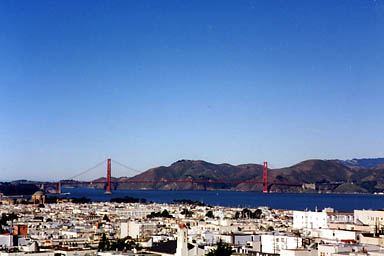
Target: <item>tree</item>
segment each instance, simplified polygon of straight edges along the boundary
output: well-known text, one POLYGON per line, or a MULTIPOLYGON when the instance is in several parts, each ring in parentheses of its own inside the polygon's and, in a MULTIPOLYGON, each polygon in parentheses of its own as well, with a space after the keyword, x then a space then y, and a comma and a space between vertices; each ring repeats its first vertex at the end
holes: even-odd
POLYGON ((256 219, 260 219, 262 215, 262 210, 258 209, 257 209, 253 212, 250 210, 246 208, 245 208, 240 212, 236 212, 234 218, 234 219, 245 218, 256 219))
POLYGON ((11 213, 7 215, 4 212, 1 216, 0 221, 0 234, 7 233, 9 232, 9 229, 5 228, 2 227, 4 226, 8 226, 7 222, 9 221, 13 222, 13 221, 18 219, 18 217, 15 213, 11 213))
POLYGON ((103 251, 107 251, 111 249, 109 248, 111 248, 109 239, 106 237, 105 233, 104 233, 101 238, 98 245, 98 250, 103 251))
POLYGON ((184 208, 181 212, 181 214, 185 215, 187 217, 192 217, 193 212, 188 210, 189 209, 184 208))
POLYGON ((207 256, 231 256, 233 251, 231 246, 227 244, 222 242, 222 240, 219 240, 219 241, 216 248, 209 251, 206 255, 207 256))
POLYGON ((7 225, 8 218, 6 214, 4 213, 3 213, 0 220, 0 225, 5 225, 3 226, 7 225))
POLYGON ((169 213, 167 210, 162 211, 164 212, 151 212, 151 214, 147 215, 147 218, 154 218, 158 217, 169 218, 174 218, 174 216, 170 214, 169 213))
POLYGON ((79 204, 85 204, 92 203, 92 200, 88 198, 84 197, 80 197, 82 198, 70 198, 70 200, 72 203, 79 204))
POLYGON ((114 251, 116 250, 120 251, 129 250, 133 248, 137 247, 135 242, 131 240, 128 240, 128 237, 125 238, 116 240, 111 243, 111 247, 110 249, 114 251))
POLYGON ((210 218, 214 218, 213 212, 210 210, 206 213, 206 217, 210 218))
POLYGON ((111 222, 110 221, 109 217, 105 214, 103 217, 103 220, 107 222, 111 222))
POLYGON ((140 199, 128 196, 126 196, 122 198, 113 198, 109 201, 111 202, 122 203, 138 203, 140 199))
POLYGON ((14 213, 12 211, 12 213, 8 215, 8 220, 12 220, 11 221, 19 219, 18 218, 18 216, 14 213))
POLYGON ((262 210, 261 209, 257 209, 256 211, 255 209, 254 215, 256 219, 260 219, 262 214, 262 210))
POLYGON ((163 217, 167 218, 171 215, 169 213, 165 208, 161 214, 161 217, 163 217))

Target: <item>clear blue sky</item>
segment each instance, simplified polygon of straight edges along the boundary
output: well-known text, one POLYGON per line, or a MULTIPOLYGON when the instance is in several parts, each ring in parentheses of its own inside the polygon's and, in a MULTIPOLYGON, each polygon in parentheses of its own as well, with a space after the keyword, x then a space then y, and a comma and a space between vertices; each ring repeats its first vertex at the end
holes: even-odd
MULTIPOLYGON (((150 0, 112 1, 108 0, 24 1, 2 0, 0 6, 0 181, 24 178, 53 180, 67 178, 109 157, 143 171, 151 167, 170 164, 178 159, 200 159, 216 163, 227 162, 233 164, 270 162, 273 167, 289 166, 303 160, 314 158, 324 159, 384 156, 384 0, 319 0, 315 1, 257 0, 184 0, 166 1, 150 0)), ((133 175, 125 170, 115 169, 114 176, 133 175)), ((105 171, 102 167, 96 177, 103 175, 105 171)))

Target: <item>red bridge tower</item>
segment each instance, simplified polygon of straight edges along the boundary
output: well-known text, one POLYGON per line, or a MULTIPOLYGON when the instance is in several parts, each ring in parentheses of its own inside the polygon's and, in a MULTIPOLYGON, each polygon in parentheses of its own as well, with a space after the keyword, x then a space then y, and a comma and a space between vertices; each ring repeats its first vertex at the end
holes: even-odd
POLYGON ((107 160, 107 185, 106 189, 105 194, 111 194, 111 160, 109 157, 107 160))
POLYGON ((263 191, 264 193, 268 193, 269 192, 268 189, 268 163, 266 162, 264 162, 263 173, 263 191))

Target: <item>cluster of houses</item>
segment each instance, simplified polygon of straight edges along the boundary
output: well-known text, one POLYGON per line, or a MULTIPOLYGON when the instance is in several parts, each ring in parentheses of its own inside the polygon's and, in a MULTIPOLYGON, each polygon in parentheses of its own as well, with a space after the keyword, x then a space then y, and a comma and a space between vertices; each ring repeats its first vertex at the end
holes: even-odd
POLYGON ((104 256, 123 255, 201 256, 216 248, 219 241, 230 245, 233 250, 232 255, 283 256, 354 256, 370 255, 375 256, 384 255, 384 211, 374 210, 356 210, 352 212, 336 212, 331 208, 311 211, 281 210, 262 207, 255 209, 233 208, 195 204, 163 204, 94 202, 86 204, 76 204, 69 202, 50 204, 41 202, 40 198, 35 198, 37 204, 0 204, 0 256, 19 256, 27 254, 33 256, 55 256, 100 255, 104 256), (119 246, 108 246, 114 244, 119 246))

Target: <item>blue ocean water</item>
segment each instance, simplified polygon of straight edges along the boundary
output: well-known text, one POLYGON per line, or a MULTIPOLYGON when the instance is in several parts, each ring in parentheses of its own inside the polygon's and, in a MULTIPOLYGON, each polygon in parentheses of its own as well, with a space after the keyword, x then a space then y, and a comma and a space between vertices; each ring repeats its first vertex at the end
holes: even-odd
POLYGON ((302 210, 306 209, 313 210, 317 207, 318 209, 322 209, 326 207, 331 207, 338 211, 352 211, 355 209, 384 209, 384 195, 356 194, 311 194, 289 193, 271 193, 267 194, 259 192, 218 191, 162 191, 140 190, 114 190, 111 195, 104 194, 104 190, 93 189, 89 188, 63 188, 63 192, 67 192, 71 193, 66 197, 84 197, 89 198, 95 201, 108 201, 112 198, 128 196, 139 198, 145 198, 147 202, 152 201, 158 203, 172 203, 174 199, 187 199, 202 202, 209 205, 216 205, 230 207, 251 207, 266 206, 278 209, 285 209, 302 210))

